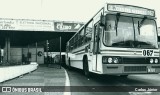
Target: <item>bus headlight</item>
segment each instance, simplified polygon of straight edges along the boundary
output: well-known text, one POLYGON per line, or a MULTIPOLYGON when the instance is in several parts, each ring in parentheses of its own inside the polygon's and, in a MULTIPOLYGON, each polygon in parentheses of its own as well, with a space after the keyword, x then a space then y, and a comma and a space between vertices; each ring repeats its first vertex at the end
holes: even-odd
POLYGON ((108 64, 106 63, 111 64, 117 64, 121 63, 121 58, 119 57, 113 56, 115 57, 106 56, 102 56, 102 63, 104 64, 108 64))
POLYGON ((156 63, 158 63, 158 59, 156 57, 155 62, 156 63))
POLYGON ((115 63, 119 63, 119 62, 118 58, 114 58, 113 61, 115 63))
POLYGON ((108 63, 112 63, 113 60, 110 56, 108 59, 108 63))
POLYGON ((152 57, 150 60, 150 63, 153 63, 154 61, 152 57))

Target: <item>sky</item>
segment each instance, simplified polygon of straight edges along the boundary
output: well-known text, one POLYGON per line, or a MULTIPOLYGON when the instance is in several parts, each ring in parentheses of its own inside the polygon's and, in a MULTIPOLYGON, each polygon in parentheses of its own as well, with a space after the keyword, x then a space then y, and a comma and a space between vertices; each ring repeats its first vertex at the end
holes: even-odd
POLYGON ((87 22, 102 6, 106 3, 111 3, 126 4, 139 6, 148 8, 156 10, 157 24, 160 28, 160 1, 158 0, 0 0, 0 18, 4 18, 23 19, 27 19, 46 20, 51 20, 70 21, 87 22))

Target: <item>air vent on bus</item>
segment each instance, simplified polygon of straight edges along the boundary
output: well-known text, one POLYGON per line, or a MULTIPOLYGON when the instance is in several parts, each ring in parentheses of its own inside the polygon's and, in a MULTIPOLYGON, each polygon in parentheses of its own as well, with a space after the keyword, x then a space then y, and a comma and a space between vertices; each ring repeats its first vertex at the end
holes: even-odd
POLYGON ((132 72, 141 71, 139 72, 143 71, 146 71, 147 70, 146 66, 125 66, 124 68, 124 72, 132 72))

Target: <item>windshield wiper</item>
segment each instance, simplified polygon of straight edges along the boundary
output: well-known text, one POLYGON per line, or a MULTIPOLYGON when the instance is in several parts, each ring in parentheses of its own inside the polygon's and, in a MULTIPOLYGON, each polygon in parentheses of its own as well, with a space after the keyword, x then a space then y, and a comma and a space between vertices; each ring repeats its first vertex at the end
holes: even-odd
POLYGON ((116 16, 115 29, 116 27, 116 37, 117 35, 117 29, 120 16, 120 13, 117 13, 116 16))
POLYGON ((147 18, 146 16, 145 16, 140 23, 138 20, 138 29, 140 35, 140 29, 142 26, 144 22, 147 18))

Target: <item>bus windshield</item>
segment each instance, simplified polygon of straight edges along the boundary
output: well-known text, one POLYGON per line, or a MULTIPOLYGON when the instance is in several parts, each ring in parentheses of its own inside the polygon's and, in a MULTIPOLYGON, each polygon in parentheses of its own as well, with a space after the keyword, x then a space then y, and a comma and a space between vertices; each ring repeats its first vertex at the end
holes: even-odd
POLYGON ((144 18, 138 18, 122 16, 119 16, 118 21, 116 15, 106 15, 106 23, 105 28, 106 28, 104 32, 103 38, 103 42, 105 46, 115 47, 134 48, 158 48, 157 39, 157 33, 155 20, 144 18))

